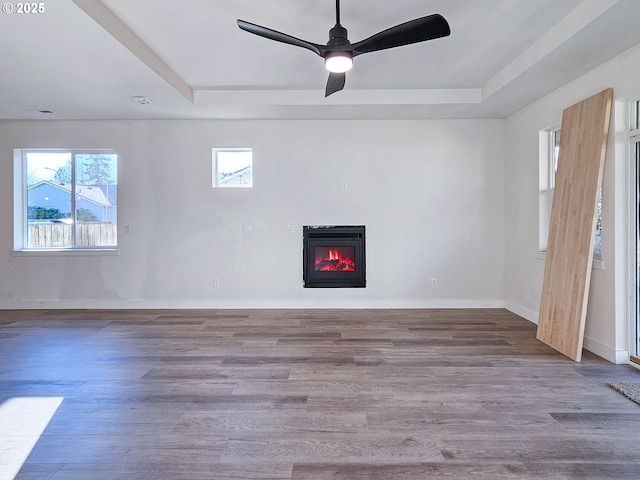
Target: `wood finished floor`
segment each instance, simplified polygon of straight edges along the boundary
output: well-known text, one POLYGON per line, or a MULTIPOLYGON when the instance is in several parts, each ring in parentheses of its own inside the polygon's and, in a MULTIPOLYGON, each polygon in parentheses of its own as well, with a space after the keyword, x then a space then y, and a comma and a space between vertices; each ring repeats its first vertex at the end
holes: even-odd
POLYGON ((586 352, 581 363, 572 362, 535 339, 535 325, 507 311, 499 310, 355 310, 7 311, 0 311, 0 403, 14 397, 64 397, 63 401, 20 472, 17 480, 212 479, 324 480, 510 479, 640 479, 640 407, 607 386, 608 381, 640 381, 640 372, 629 366, 616 366, 586 352))

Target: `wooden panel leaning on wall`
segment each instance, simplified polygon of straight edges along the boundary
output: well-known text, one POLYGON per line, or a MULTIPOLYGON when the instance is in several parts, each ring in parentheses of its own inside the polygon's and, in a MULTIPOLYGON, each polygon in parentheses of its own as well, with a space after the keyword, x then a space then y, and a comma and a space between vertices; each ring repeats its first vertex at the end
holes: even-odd
POLYGON ((562 120, 560 146, 550 224, 546 262, 545 266, 537 338, 575 361, 581 361, 590 280, 592 264, 598 199, 602 178, 612 104, 612 89, 607 89, 564 110, 562 120))

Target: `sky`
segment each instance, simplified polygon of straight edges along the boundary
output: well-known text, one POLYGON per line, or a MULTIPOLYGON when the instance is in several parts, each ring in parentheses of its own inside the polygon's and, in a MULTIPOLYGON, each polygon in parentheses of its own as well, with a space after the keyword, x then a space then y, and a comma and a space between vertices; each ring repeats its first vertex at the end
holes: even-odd
POLYGON ((240 170, 252 164, 252 151, 238 150, 229 150, 227 151, 221 150, 216 151, 217 157, 217 169, 219 173, 232 173, 240 170))
MULTIPOLYGON (((72 157, 72 153, 67 151, 55 152, 50 151, 46 152, 29 151, 27 154, 27 177, 30 182, 47 181, 55 180, 55 175, 59 168, 69 165, 72 157)), ((82 168, 82 159, 88 157, 97 152, 84 153, 76 152, 76 159, 78 163, 78 168, 82 168)), ((113 179, 117 179, 117 162, 112 162, 110 175, 113 179)), ((107 155, 116 158, 115 154, 110 153, 99 153, 102 155, 107 155)))
POLYGON ((50 180, 54 179, 57 170, 70 162, 71 156, 70 152, 27 152, 27 178, 31 178, 33 175, 34 180, 50 180))

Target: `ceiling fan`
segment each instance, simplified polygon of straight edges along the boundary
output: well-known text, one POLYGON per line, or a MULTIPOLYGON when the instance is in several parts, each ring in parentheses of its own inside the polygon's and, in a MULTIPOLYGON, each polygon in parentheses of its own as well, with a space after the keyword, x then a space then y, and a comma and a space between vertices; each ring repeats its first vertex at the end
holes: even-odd
POLYGON ((283 43, 305 48, 324 58, 326 68, 330 72, 325 92, 325 97, 343 89, 346 81, 346 71, 350 70, 353 63, 353 58, 361 54, 378 51, 444 37, 450 35, 450 27, 445 18, 438 14, 434 14, 409 21, 384 30, 356 43, 349 42, 346 29, 340 24, 340 0, 336 0, 336 25, 329 30, 329 40, 326 46, 306 41, 271 29, 238 19, 237 23, 240 28, 250 33, 283 43))

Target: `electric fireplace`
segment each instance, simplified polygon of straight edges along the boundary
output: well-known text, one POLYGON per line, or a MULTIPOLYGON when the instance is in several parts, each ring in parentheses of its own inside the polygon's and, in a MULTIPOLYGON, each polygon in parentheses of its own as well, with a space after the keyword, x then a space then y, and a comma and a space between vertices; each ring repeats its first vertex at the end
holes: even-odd
POLYGON ((303 279, 305 288, 357 288, 366 286, 365 251, 365 226, 303 226, 303 279))

